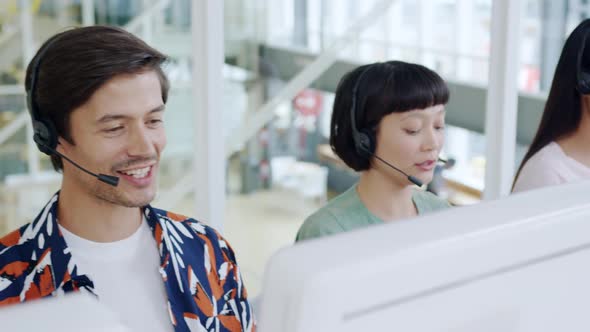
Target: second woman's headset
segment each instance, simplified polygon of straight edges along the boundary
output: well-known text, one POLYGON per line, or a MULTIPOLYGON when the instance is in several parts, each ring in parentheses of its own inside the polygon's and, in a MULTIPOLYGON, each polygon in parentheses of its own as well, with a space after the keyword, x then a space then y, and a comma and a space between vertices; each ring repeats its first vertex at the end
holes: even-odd
POLYGON ((577 81, 577 89, 582 95, 586 95, 590 94, 590 72, 583 69, 583 57, 585 49, 588 36, 590 32, 590 22, 588 22, 587 26, 582 38, 582 42, 581 47, 577 55, 576 69, 577 81))

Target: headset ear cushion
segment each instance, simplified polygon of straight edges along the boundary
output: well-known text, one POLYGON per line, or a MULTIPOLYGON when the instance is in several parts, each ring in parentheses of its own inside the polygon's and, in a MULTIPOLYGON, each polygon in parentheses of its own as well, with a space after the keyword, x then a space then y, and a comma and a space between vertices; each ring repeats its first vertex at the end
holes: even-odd
POLYGON ((365 158, 371 158, 375 151, 375 139, 373 131, 364 129, 359 132, 359 146, 357 146, 357 151, 359 155, 365 158))
POLYGON ((578 85, 577 87, 579 92, 584 95, 590 94, 590 73, 583 71, 582 70, 579 74, 578 81, 578 85))
POLYGON ((34 136, 33 137, 35 143, 40 151, 48 155, 53 155, 53 151, 57 148, 58 141, 57 132, 52 122, 42 119, 38 120, 34 120, 33 123, 34 136))

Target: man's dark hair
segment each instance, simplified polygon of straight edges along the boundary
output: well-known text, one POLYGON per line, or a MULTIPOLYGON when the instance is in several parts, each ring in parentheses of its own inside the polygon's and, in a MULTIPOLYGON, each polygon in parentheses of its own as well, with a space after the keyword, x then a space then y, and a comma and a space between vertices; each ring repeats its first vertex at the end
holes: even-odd
POLYGON ((449 98, 449 90, 443 79, 435 72, 421 65, 397 61, 389 61, 361 66, 344 75, 337 87, 333 108, 331 123, 330 144, 334 152, 350 167, 356 171, 361 171, 369 169, 371 160, 358 154, 355 147, 351 125, 351 121, 355 121, 358 131, 367 130, 373 132, 376 136, 376 130, 383 117, 395 112, 404 112, 417 109, 422 109, 437 105, 446 104, 449 98), (358 83, 358 88, 356 98, 356 119, 351 119, 351 112, 353 97, 353 88, 358 83), (357 82, 361 75, 363 76, 360 82, 357 82))
MULTIPOLYGON (((156 72, 159 78, 163 102, 166 103, 169 89, 169 82, 161 67, 167 59, 165 55, 156 50, 134 35, 120 28, 109 26, 92 26, 71 29, 53 36, 44 43, 28 66, 26 72, 25 85, 26 91, 30 89, 31 83, 32 67, 38 56, 42 53, 40 61, 34 96, 41 116, 53 122, 59 136, 73 144, 70 129, 70 116, 73 110, 85 104, 100 87, 116 76, 124 74, 135 74, 152 70, 156 72)), ((54 155, 50 157, 54 168, 59 171, 64 167, 60 157, 54 155)))

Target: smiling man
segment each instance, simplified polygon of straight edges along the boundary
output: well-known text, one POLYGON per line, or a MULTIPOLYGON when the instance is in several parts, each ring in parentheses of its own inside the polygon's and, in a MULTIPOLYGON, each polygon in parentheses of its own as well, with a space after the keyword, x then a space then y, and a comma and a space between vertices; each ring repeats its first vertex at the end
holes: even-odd
POLYGON ((234 254, 227 242, 214 230, 195 220, 149 206, 156 194, 159 160, 166 143, 163 119, 169 84, 161 66, 166 60, 165 56, 128 32, 113 27, 96 26, 74 29, 52 36, 40 49, 27 68, 26 85, 29 109, 35 130, 34 140, 41 151, 50 155, 55 169, 64 173, 61 190, 53 196, 34 221, 0 239, 0 306, 78 291, 89 293, 119 314, 121 323, 136 331, 250 331, 255 329, 253 317, 234 254))

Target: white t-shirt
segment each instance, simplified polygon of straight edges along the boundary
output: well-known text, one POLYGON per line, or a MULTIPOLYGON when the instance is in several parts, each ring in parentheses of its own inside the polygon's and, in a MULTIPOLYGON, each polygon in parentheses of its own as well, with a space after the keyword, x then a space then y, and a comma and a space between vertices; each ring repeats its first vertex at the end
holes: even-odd
POLYGON ((583 180, 590 180, 590 168, 567 155, 556 142, 551 142, 536 153, 525 163, 517 180, 514 187, 514 192, 524 191, 543 187, 583 180))
POLYGON ((103 303, 119 316, 122 323, 132 331, 173 331, 173 327, 168 314, 167 303, 167 297, 162 278, 159 272, 160 258, 155 241, 147 223, 144 219, 141 225, 136 232, 126 239, 109 243, 98 243, 84 239, 59 226, 67 245, 71 250, 72 256, 78 268, 78 273, 87 275, 94 283, 95 292, 99 297, 99 301, 103 303))

